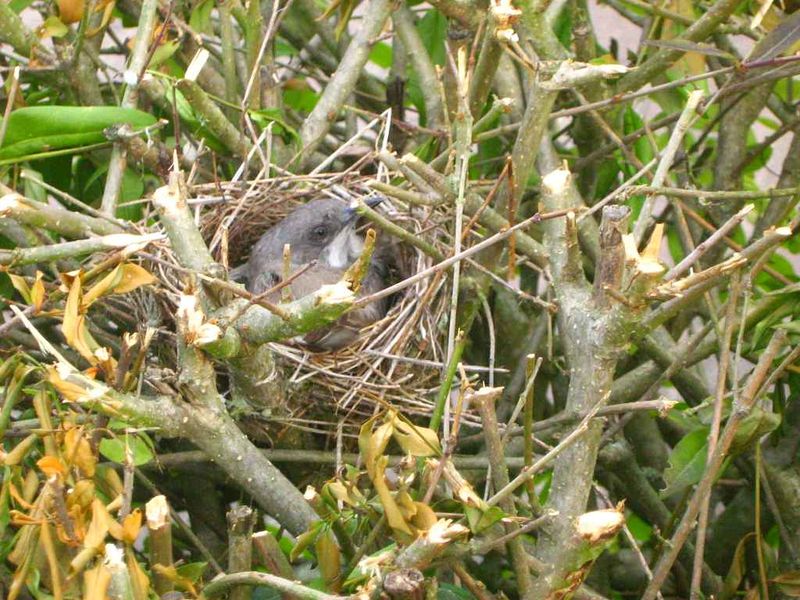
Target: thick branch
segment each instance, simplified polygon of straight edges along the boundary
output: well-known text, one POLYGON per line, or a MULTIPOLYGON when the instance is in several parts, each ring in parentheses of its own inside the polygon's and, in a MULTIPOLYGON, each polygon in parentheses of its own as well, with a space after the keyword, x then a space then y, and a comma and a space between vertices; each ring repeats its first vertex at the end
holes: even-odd
POLYGON ((171 245, 176 254, 181 265, 187 268, 202 272, 206 272, 215 262, 206 245, 194 220, 186 200, 187 195, 182 177, 179 172, 172 172, 170 176, 169 184, 157 189, 153 195, 153 202, 158 212, 159 218, 169 237, 171 245))
POLYGON ((339 65, 314 108, 304 122, 300 130, 300 136, 303 147, 297 159, 301 165, 305 163, 317 148, 328 132, 339 111, 353 91, 363 68, 367 61, 371 50, 389 15, 391 7, 391 0, 371 0, 365 10, 359 28, 353 37, 339 65))
POLYGON ((425 106, 426 118, 426 127, 436 129, 442 125, 444 114, 443 100, 440 91, 440 85, 435 68, 414 23, 414 17, 406 5, 402 4, 391 14, 396 34, 402 42, 403 47, 410 60, 419 79, 419 83, 425 106))
MULTIPOLYGON (((659 49, 655 54, 636 69, 622 78, 616 86, 615 93, 637 89, 643 86, 675 62, 683 55, 685 51, 669 48, 659 49)), ((692 26, 687 29, 679 39, 691 42, 699 42, 712 34, 719 24, 725 21, 740 3, 740 0, 719 0, 704 13, 692 26)))
POLYGON ((86 216, 72 211, 42 203, 26 198, 13 191, 0 198, 0 216, 11 218, 23 224, 52 231, 68 238, 81 239, 96 235, 107 235, 124 233, 124 229, 117 225, 113 221, 86 216))

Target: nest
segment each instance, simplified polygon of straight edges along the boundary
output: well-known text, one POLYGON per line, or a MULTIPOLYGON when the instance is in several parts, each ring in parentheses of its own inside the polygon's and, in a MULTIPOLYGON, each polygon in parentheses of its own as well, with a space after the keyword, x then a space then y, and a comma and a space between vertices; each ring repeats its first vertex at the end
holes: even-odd
MULTIPOLYGON (((334 433, 355 437, 361 424, 382 408, 393 407, 409 417, 430 417, 441 381, 447 335, 445 327, 450 288, 443 273, 422 279, 399 292, 391 299, 391 308, 383 319, 366 328, 354 344, 332 353, 314 353, 292 342, 270 344, 287 383, 287 403, 291 414, 284 419, 287 426, 328 435, 334 433)), ((196 186, 190 203, 195 207, 203 235, 217 260, 233 267, 245 261, 250 249, 263 232, 301 204, 324 195, 350 200, 370 195, 366 177, 328 175, 324 176, 300 176, 196 186)), ((446 252, 450 246, 448 233, 435 222, 445 216, 431 210, 413 210, 387 199, 379 209, 391 221, 446 252)), ((398 272, 393 283, 433 265, 435 260, 408 244, 398 244, 398 272)), ((168 247, 159 249, 163 261, 155 266, 160 273, 167 295, 179 292, 183 283, 180 272, 169 270, 164 262, 176 262, 168 247)), ((478 425, 477 417, 467 411, 461 422, 478 425)))

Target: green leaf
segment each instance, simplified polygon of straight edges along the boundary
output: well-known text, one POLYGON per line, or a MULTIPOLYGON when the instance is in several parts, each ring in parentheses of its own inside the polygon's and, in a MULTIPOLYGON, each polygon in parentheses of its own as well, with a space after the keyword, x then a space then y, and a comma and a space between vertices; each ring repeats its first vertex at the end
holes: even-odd
POLYGON ((292 549, 289 559, 292 562, 296 561, 316 540, 318 536, 322 533, 325 524, 321 521, 314 522, 308 530, 297 537, 296 543, 292 549))
POLYGON ((44 203, 47 203, 47 190, 38 182, 43 182, 43 178, 40 172, 30 169, 22 169, 22 173, 26 176, 23 180, 23 190, 25 197, 44 203))
POLYGON ((262 109, 255 111, 248 111, 251 118, 263 129, 267 127, 270 123, 274 123, 273 128, 273 133, 282 137, 287 142, 300 141, 299 132, 286 122, 282 113, 279 109, 262 109))
POLYGON ((213 29, 211 25, 211 14, 214 8, 214 0, 203 0, 196 4, 191 13, 189 21, 190 26, 196 31, 202 33, 213 34, 213 29))
POLYGON ((666 486, 659 495, 666 498, 682 491, 699 481, 705 468, 707 453, 707 441, 709 430, 706 426, 689 433, 680 440, 672 450, 669 460, 670 466, 663 472, 666 486))
POLYGON ((631 511, 627 511, 626 516, 626 524, 634 538, 641 544, 644 544, 652 538, 653 534, 653 527, 636 514, 631 511))
POLYGON ((3 146, 0 150, 0 160, 21 159, 27 156, 58 149, 71 148, 78 148, 107 141, 103 130, 111 126, 125 123, 137 130, 157 123, 155 117, 142 111, 112 106, 83 107, 69 106, 33 106, 15 110, 8 118, 7 130, 3 146))
POLYGON ((379 42, 373 46, 369 56, 369 60, 381 67, 387 69, 391 67, 392 61, 392 48, 387 42, 379 42))
POLYGON ((569 10, 560 10, 553 25, 553 29, 556 36, 565 47, 570 47, 572 43, 573 29, 573 11, 569 10))
MULTIPOLYGON (((142 175, 129 168, 124 171, 119 200, 121 204, 130 201, 141 199, 144 193, 144 183, 142 175)), ((120 206, 117 210, 117 217, 123 219, 133 221, 137 221, 142 217, 144 204, 140 203, 127 206, 120 206)))
POLYGON ((223 144, 203 125, 201 121, 196 115, 192 107, 181 92, 171 86, 166 97, 174 97, 177 111, 180 117, 186 124, 193 134, 203 138, 209 148, 219 153, 224 154, 226 150, 223 144))
POLYGON ((180 44, 176 40, 171 40, 162 43, 157 47, 149 63, 148 68, 155 69, 171 58, 177 51, 180 47, 180 44))
POLYGON ((153 459, 154 455, 152 444, 147 437, 141 433, 135 434, 123 434, 115 438, 102 439, 99 448, 100 453, 108 459, 119 464, 124 464, 126 459, 126 445, 130 448, 133 458, 133 462, 135 466, 140 466, 149 462, 153 459))
POLYGON ((497 506, 482 510, 479 508, 469 506, 465 506, 464 511, 468 521, 469 526, 472 532, 476 534, 487 529, 502 519, 505 515, 504 511, 497 506))
POLYGON ((7 4, 11 10, 16 13, 20 13, 26 8, 33 4, 33 0, 12 0, 7 4))
MULTIPOLYGON (((633 142, 634 155, 644 164, 648 163, 654 156, 653 148, 647 136, 642 136, 633 142)), ((624 133, 628 135, 640 130, 644 125, 644 120, 631 107, 627 107, 623 115, 624 133)))
POLYGON ((731 454, 737 454, 749 448, 759 440, 764 435, 773 431, 780 425, 781 420, 780 416, 772 412, 755 407, 741 422, 735 434, 731 447, 731 454))
POLYGON ((192 563, 188 563, 177 567, 177 572, 180 576, 189 580, 194 583, 199 582, 208 565, 208 562, 196 562, 192 563))
POLYGON ((416 26, 427 51, 433 63, 437 65, 444 65, 446 55, 444 42, 447 38, 447 20, 440 12, 431 10, 427 12, 423 18, 419 20, 416 26))
POLYGON ((310 112, 316 104, 320 95, 309 88, 297 89, 284 88, 283 99, 285 105, 295 110, 303 112, 310 112))
POLYGON ((69 31, 69 27, 62 22, 59 18, 54 15, 52 15, 45 20, 41 27, 42 37, 49 37, 60 38, 65 36, 69 31))
POLYGON ((437 593, 437 600, 473 600, 474 596, 468 591, 462 587, 447 583, 439 583, 437 593))
POLYGON ((729 600, 735 597, 738 589, 746 570, 745 550, 747 541, 755 533, 750 533, 742 537, 738 543, 730 566, 724 580, 723 589, 720 594, 720 600, 729 600))

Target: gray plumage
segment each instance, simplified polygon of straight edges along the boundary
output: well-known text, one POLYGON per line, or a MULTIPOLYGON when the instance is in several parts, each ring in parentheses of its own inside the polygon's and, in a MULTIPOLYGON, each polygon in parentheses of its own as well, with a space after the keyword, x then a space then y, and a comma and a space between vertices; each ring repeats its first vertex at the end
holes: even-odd
MULTIPOLYGON (((284 245, 290 244, 291 273, 316 260, 316 264, 293 281, 289 286, 293 297, 297 299, 314 292, 323 285, 337 283, 349 266, 359 258, 364 246, 363 238, 356 231, 357 213, 344 202, 332 198, 312 201, 296 209, 264 233, 254 246, 248 262, 232 272, 232 278, 244 281, 248 290, 255 294, 261 294, 279 283, 284 269, 283 262, 284 245)), ((330 327, 304 335, 303 342, 314 350, 336 350, 354 341, 360 329, 383 317, 388 309, 385 298, 346 314, 330 327)), ((360 298, 385 288, 386 269, 382 260, 374 256, 359 292, 360 298)), ((280 302, 281 291, 277 291, 267 297, 269 301, 280 302)), ((368 204, 376 204, 381 200, 375 199, 368 204)))

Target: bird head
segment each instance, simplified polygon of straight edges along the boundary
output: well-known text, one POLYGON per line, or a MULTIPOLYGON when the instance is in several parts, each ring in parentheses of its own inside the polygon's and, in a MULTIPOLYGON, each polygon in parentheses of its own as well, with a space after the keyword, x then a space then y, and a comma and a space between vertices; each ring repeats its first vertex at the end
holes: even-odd
MULTIPOLYGON (((363 239, 356 231, 358 216, 356 205, 335 199, 319 199, 300 206, 267 231, 257 243, 251 257, 251 263, 255 262, 257 271, 259 266, 281 260, 285 244, 290 245, 292 261, 295 265, 305 264, 315 260, 321 265, 337 269, 346 268, 356 260, 363 249, 363 239)), ((375 206, 383 200, 379 196, 364 200, 368 206, 375 206)))

